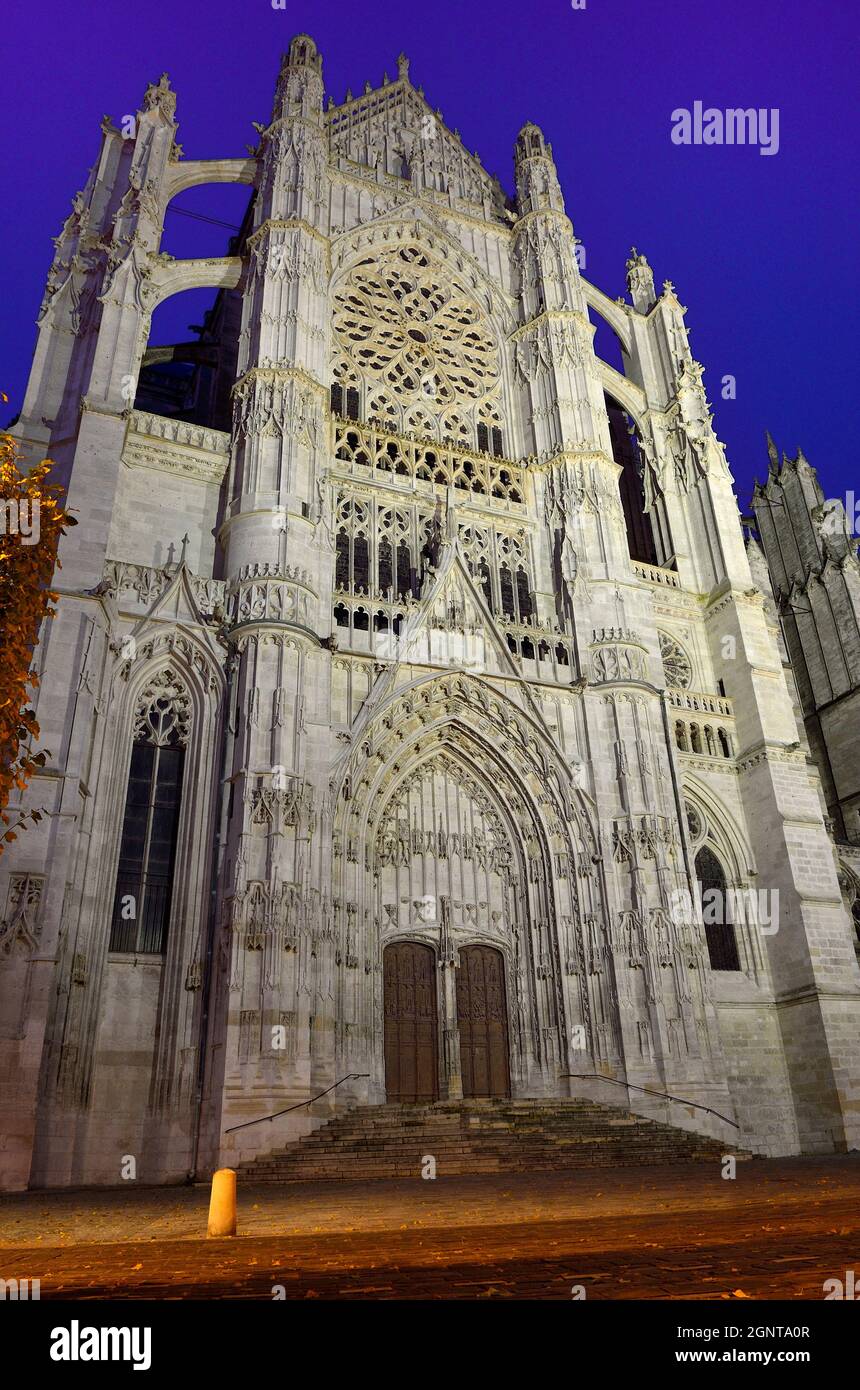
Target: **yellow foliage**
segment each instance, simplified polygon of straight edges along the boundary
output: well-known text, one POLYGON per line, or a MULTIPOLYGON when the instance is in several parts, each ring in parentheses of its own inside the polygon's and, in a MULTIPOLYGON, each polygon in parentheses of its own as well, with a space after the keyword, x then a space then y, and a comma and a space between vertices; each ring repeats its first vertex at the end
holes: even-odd
MULTIPOLYGON (((28 700, 39 679, 30 667, 42 620, 53 615, 56 594, 48 588, 54 571, 60 534, 76 522, 61 506, 62 487, 47 481, 53 465, 46 459, 25 475, 18 466, 17 446, 11 436, 0 434, 0 633, 0 821, 8 827, 9 817, 6 809, 12 790, 24 790, 33 772, 46 763, 46 752, 34 754, 27 750, 31 740, 39 737, 39 726, 28 700), (38 516, 38 540, 8 522, 17 509, 21 515, 38 516)), ((0 835, 0 850, 17 835, 11 829, 0 835)), ((32 811, 28 817, 38 822, 41 813, 32 811)))

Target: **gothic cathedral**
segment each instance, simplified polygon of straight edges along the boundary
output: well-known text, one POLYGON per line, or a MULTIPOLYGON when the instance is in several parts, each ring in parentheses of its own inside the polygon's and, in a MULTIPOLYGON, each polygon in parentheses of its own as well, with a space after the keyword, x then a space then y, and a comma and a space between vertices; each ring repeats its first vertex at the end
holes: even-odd
POLYGON ((7 1188, 117 1183, 129 1154, 143 1182, 174 1182, 288 1143, 347 1107, 480 1097, 587 1097, 700 1131, 764 1155, 860 1148, 860 974, 820 783, 781 651, 775 612, 751 568, 729 472, 672 283, 658 296, 644 255, 627 261, 628 300, 608 298, 580 273, 578 248, 546 137, 531 123, 518 134, 511 198, 411 83, 407 59, 377 88, 325 105, 320 53, 300 35, 283 58, 271 119, 246 157, 187 160, 177 143, 176 97, 166 76, 149 88, 129 131, 104 118, 100 154, 56 241, 24 412, 15 430, 26 460, 50 456, 80 524, 61 544, 58 611, 37 645, 39 723, 48 760, 26 795, 49 813, 0 859, 0 1181, 7 1188), (195 184, 248 184, 247 217, 224 257, 178 260, 159 250, 169 200, 195 184), (150 348, 151 315, 168 296, 203 286, 216 296, 195 343, 150 348), (594 354, 598 317, 620 342, 623 373, 594 354))

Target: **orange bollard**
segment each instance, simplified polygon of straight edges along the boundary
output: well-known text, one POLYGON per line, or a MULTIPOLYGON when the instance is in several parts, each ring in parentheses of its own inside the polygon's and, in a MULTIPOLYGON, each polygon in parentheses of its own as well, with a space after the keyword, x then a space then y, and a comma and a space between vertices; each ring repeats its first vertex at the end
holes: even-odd
POLYGON ((208 1222, 208 1237, 235 1236, 237 1221, 236 1186, 236 1170, 224 1168, 213 1173, 208 1222))

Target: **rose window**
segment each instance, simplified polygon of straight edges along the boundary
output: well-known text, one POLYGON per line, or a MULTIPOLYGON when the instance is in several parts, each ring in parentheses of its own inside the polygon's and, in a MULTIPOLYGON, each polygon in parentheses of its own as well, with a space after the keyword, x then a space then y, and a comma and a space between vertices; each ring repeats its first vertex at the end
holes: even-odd
POLYGON ((416 397, 431 408, 451 405, 456 399, 482 400, 499 380, 499 354, 481 309, 460 284, 433 265, 418 247, 406 246, 360 262, 334 296, 334 332, 339 346, 363 373, 386 382, 398 395, 416 397))
POLYGON ((662 632, 659 635, 659 643, 665 678, 669 687, 679 689, 687 689, 691 686, 692 670, 690 660, 680 645, 673 638, 662 632))

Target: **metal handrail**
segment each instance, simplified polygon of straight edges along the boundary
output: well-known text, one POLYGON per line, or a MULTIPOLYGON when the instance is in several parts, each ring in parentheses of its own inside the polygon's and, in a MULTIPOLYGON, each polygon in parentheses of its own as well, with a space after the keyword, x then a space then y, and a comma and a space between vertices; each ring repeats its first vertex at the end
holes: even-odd
POLYGON ((236 1130, 266 1121, 271 1121, 285 1114, 311 1104, 329 1093, 345 1081, 351 1079, 363 1079, 369 1077, 370 1073, 351 1073, 341 1078, 316 1096, 273 1114, 227 1128, 226 1133, 234 1132, 236 1130))
POLYGON ((597 1073, 576 1074, 566 1073, 562 1075, 562 1079, 596 1079, 623 1086, 628 1089, 635 1089, 644 1093, 671 1100, 681 1104, 693 1107, 714 1115, 737 1129, 741 1128, 739 1124, 711 1108, 682 1098, 607 1076, 597 1073))

